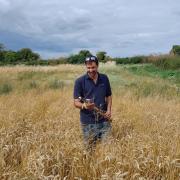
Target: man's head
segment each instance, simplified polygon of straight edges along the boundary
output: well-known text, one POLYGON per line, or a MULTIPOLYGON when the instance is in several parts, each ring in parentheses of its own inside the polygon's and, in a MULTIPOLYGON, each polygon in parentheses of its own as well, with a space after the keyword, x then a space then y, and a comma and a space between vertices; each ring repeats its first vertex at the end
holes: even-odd
POLYGON ((98 67, 98 63, 99 64, 97 57, 95 56, 89 56, 85 58, 85 64, 92 62, 95 62, 98 67))
POLYGON ((89 56, 91 57, 87 57, 85 60, 85 64, 86 66, 87 72, 91 78, 95 78, 97 74, 98 70, 98 60, 96 56, 89 56))

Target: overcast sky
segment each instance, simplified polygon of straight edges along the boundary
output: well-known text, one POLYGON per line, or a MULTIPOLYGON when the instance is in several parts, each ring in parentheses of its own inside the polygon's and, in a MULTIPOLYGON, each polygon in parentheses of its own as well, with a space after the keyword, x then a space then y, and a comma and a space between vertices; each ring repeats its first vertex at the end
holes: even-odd
POLYGON ((21 48, 27 47, 40 54, 43 58, 63 56, 78 52, 82 49, 88 49, 94 54, 98 51, 106 51, 109 56, 116 57, 121 57, 139 55, 147 55, 156 53, 168 53, 174 44, 180 44, 180 0, 94 0, 88 0, 84 1, 80 0, 23 0, 0 0, 0 43, 3 43, 8 49, 17 50, 21 48))

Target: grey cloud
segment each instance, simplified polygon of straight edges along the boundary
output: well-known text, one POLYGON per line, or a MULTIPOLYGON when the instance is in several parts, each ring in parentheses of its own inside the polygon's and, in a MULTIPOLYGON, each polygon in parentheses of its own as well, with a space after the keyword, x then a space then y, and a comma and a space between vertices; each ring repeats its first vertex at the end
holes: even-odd
POLYGON ((19 0, 0 0, 0 41, 6 42, 12 45, 13 44, 12 48, 19 48, 28 45, 32 48, 47 55, 48 53, 51 54, 65 53, 69 54, 73 52, 76 52, 82 48, 87 48, 95 52, 99 50, 105 50, 113 56, 122 56, 146 53, 150 53, 159 51, 166 52, 169 47, 175 43, 178 43, 180 24, 178 21, 178 14, 180 6, 178 0, 173 1, 167 0, 149 1, 139 0, 135 0, 131 2, 123 0, 98 0, 85 1, 65 0, 51 0, 37 1, 33 0, 29 1, 19 0), (4 34, 1 32, 7 32, 4 34))

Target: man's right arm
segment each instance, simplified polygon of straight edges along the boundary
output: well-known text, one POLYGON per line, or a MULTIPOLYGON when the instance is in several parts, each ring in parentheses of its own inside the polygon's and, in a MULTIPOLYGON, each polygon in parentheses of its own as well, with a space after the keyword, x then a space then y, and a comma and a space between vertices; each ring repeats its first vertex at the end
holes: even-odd
POLYGON ((94 109, 95 105, 94 103, 83 103, 79 101, 81 100, 77 99, 74 99, 74 106, 77 108, 82 109, 86 109, 90 110, 94 109))
POLYGON ((78 79, 75 81, 74 88, 74 95, 73 93, 74 99, 74 106, 77 108, 82 109, 83 108, 83 104, 80 100, 79 97, 81 97, 83 93, 82 83, 81 83, 80 79, 78 79))
POLYGON ((78 79, 75 81, 74 90, 74 105, 76 108, 83 109, 89 109, 89 110, 94 108, 94 103, 85 103, 81 102, 80 96, 81 98, 83 94, 83 91, 82 84, 80 79, 78 79))
POLYGON ((74 105, 76 108, 83 109, 83 103, 81 103, 79 99, 74 99, 74 105))

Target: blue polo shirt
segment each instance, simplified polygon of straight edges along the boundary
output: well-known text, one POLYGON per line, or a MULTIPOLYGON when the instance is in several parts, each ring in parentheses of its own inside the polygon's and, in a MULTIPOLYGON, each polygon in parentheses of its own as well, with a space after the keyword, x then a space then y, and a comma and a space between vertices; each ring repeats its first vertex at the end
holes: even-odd
MULTIPOLYGON (((88 74, 86 74, 80 77, 75 81, 74 90, 74 99, 81 97, 84 99, 93 99, 94 102, 97 107, 105 111, 107 110, 106 96, 107 97, 112 95, 112 94, 110 85, 108 77, 104 74, 98 73, 98 78, 96 83, 90 78, 88 74)), ((80 120, 82 124, 93 124, 98 122, 99 123, 106 121, 107 120, 103 117, 99 115, 93 110, 89 110, 83 109, 84 110, 80 110, 80 120)))

